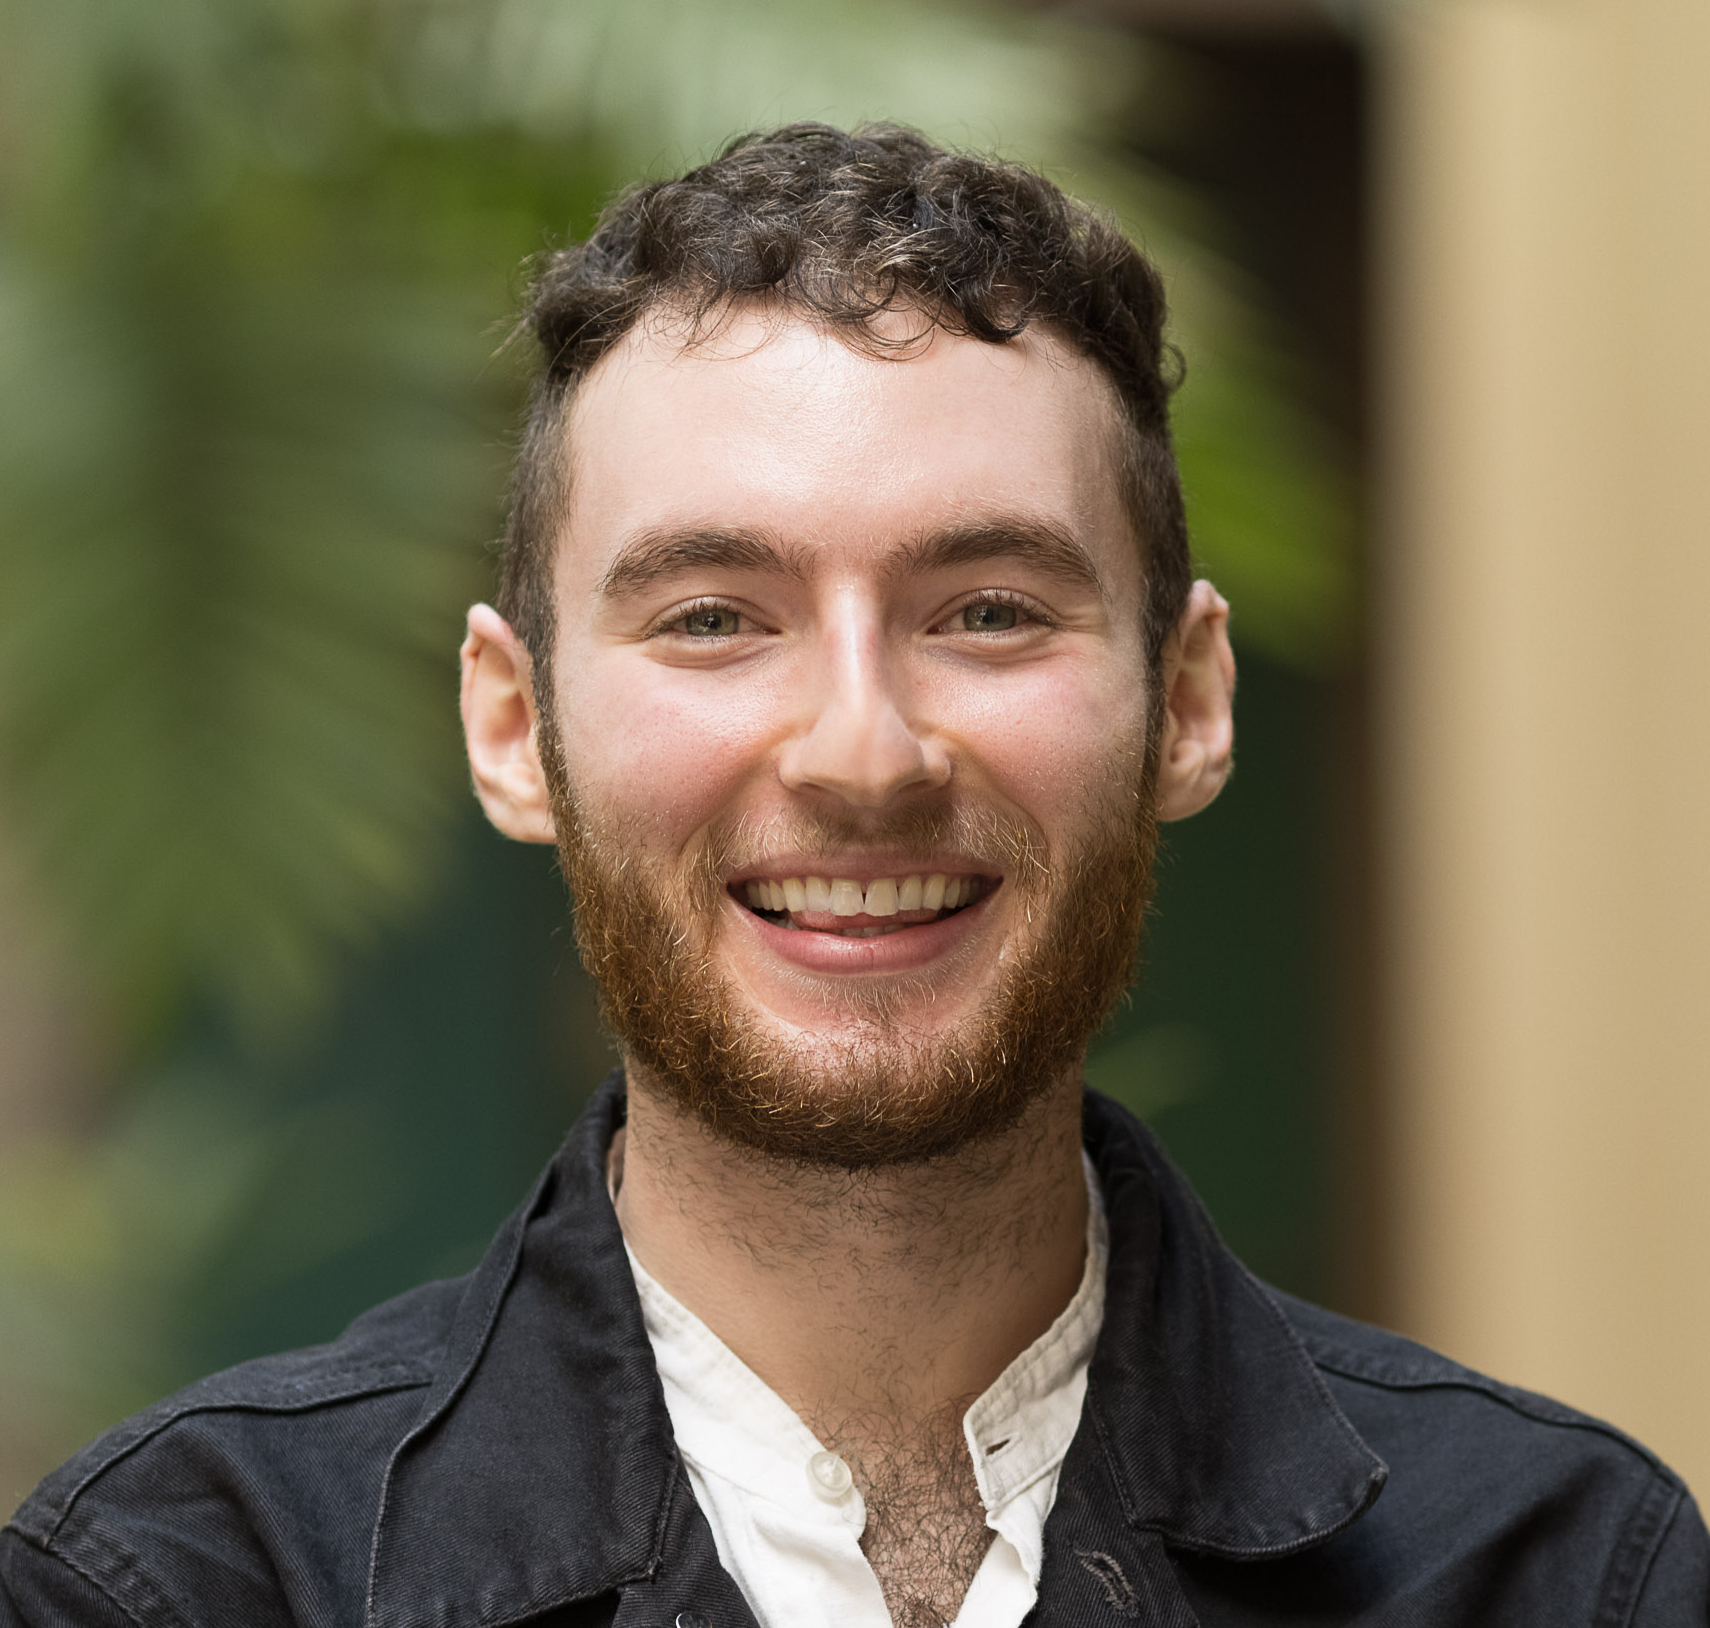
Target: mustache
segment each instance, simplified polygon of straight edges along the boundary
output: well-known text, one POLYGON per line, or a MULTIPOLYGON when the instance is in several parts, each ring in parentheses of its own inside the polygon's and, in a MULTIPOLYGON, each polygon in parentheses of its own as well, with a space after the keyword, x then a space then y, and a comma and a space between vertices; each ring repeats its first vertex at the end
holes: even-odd
POLYGON ((722 893, 726 876, 784 858, 833 860, 852 849, 893 850, 903 855, 954 854, 993 863, 1018 890, 1030 893, 1048 886, 1052 873, 1048 844, 1042 830, 1018 811, 943 799, 865 814, 842 808, 803 808, 766 816, 747 816, 711 830, 694 862, 694 890, 710 903, 722 893))
POLYGON ((565 786, 554 795, 561 865, 574 897, 576 935, 585 965, 599 987, 603 1019, 621 1046, 634 1090, 650 1091, 731 1143, 784 1164, 849 1171, 939 1157, 1009 1128, 1073 1066, 1126 984, 1141 937, 1156 833, 1148 758, 1117 754, 1088 787, 1086 818, 1047 841, 1043 828, 1005 802, 949 786, 879 810, 797 798, 767 812, 714 816, 669 852, 651 851, 633 810, 580 806, 565 786), (830 860, 857 849, 920 858, 952 854, 1002 870, 1029 924, 964 1022, 936 1038, 898 1025, 917 1002, 935 1000, 934 973, 872 991, 830 992, 826 1034, 782 1035, 725 980, 715 951, 726 878, 748 866, 792 858, 830 860))

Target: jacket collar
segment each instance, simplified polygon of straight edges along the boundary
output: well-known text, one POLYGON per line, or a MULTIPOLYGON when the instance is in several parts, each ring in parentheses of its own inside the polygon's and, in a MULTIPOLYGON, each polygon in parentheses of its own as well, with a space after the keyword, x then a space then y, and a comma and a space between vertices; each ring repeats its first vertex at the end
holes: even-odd
POLYGON ((388 1467, 371 1551, 367 1628, 490 1628, 561 1604, 620 1589, 657 1572, 671 1529, 679 1460, 605 1177, 605 1154, 626 1106, 620 1074, 603 1083, 527 1203, 506 1223, 469 1282, 435 1383, 388 1467))
POLYGON ((1087 1093, 1084 1136, 1105 1196, 1111 1238, 1105 1321, 1091 1364, 1083 1425, 1064 1467, 1064 1480, 1095 1475, 1094 1458, 1102 1459, 1128 1525, 1156 1533, 1170 1546, 1247 1560, 1279 1556, 1321 1543, 1365 1513, 1382 1489, 1388 1471, 1342 1413, 1274 1298, 1230 1253, 1184 1179, 1141 1123, 1106 1099, 1087 1093))
MULTIPOLYGON (((367 1628, 489 1628, 597 1595, 622 1595, 621 1621, 645 1603, 651 1619, 673 1598, 727 1622, 751 1620, 717 1555, 681 1467, 605 1177, 605 1152, 626 1108, 621 1074, 604 1083, 530 1198, 501 1231, 468 1285, 434 1385, 388 1465, 373 1533, 367 1628)), ((1386 1471, 1338 1409, 1271 1297, 1229 1255, 1186 1185, 1142 1127, 1118 1107, 1088 1094, 1085 1135, 1104 1190, 1112 1239, 1104 1326, 1091 1365, 1087 1403, 1046 1532, 1048 1575, 1054 1550, 1078 1561, 1078 1584, 1114 1600, 1118 1589, 1168 1591, 1162 1544, 1255 1559, 1319 1543, 1360 1516, 1380 1491, 1386 1471)))

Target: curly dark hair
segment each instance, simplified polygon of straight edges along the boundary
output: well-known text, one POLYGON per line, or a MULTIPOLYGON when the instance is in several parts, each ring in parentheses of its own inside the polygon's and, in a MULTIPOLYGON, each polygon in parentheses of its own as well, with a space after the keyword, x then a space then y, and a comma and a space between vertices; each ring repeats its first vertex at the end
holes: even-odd
POLYGON ((1126 422, 1118 478, 1146 563, 1145 636, 1154 676, 1192 580, 1185 519, 1167 414, 1180 362, 1162 338, 1166 307, 1160 276, 1110 221, 1028 169, 942 148, 912 129, 876 123, 845 132, 823 124, 800 123, 735 139, 715 159, 680 178, 633 188, 608 205, 587 241, 543 256, 517 330, 534 336, 542 358, 513 475, 498 606, 530 654, 542 706, 549 694, 553 640, 552 545, 562 526, 568 483, 566 420, 574 387, 646 312, 667 305, 699 327, 739 300, 764 300, 822 323, 857 346, 884 351, 872 318, 895 308, 917 309, 941 330, 1001 345, 1038 321, 1102 367, 1114 385, 1126 422))

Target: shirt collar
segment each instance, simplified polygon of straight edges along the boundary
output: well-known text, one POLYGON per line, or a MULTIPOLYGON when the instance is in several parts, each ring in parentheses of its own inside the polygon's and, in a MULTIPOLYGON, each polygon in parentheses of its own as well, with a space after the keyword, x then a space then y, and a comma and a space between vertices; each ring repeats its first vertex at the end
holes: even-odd
MULTIPOLYGON (((621 1073, 599 1090, 533 1194, 504 1227, 469 1282, 438 1373, 415 1424, 392 1454, 382 1488, 372 1544, 367 1628, 490 1628, 598 1594, 662 1600, 672 1566, 695 1569, 703 1587, 721 1587, 710 1538, 687 1490, 624 1245, 605 1186, 604 1155, 625 1108, 621 1073)), ((1104 1194, 1110 1241, 1105 1320, 1090 1364, 1088 1397, 1048 1531, 1070 1532, 1078 1509, 1099 1525, 1199 1550, 1255 1558, 1312 1546, 1358 1518, 1380 1491, 1386 1471, 1341 1413, 1274 1302, 1223 1247, 1204 1212, 1148 1134, 1120 1108, 1088 1094, 1085 1138, 1104 1194)))
MULTIPOLYGON (((663 1287, 630 1251, 628 1258, 680 1450, 700 1471, 807 1519, 849 1525, 859 1537, 866 1514, 859 1488, 832 1503, 811 1494, 805 1470, 811 1456, 826 1449, 802 1419, 703 1322, 663 1287)), ((1072 1299, 1044 1333, 1017 1356, 968 1409, 962 1425, 972 1468, 988 1517, 994 1517, 1036 1481, 1058 1468, 1077 1430, 1085 1387, 1085 1371, 1103 1319, 1108 1238, 1102 1195, 1091 1160, 1082 1155, 1089 1203, 1083 1272, 1072 1299)), ((1040 1511, 1029 1542, 1016 1542, 1029 1572, 1038 1580, 1040 1511)))
POLYGON ((983 1502, 989 1515, 1012 1500, 1034 1482, 1059 1465, 1077 1430, 1084 1388, 1083 1376, 1103 1321, 1109 1236, 1101 1190, 1091 1161, 1082 1154, 1089 1199, 1083 1274, 1073 1298, 1047 1331, 1018 1356, 971 1406, 964 1420, 964 1434, 983 1502))
POLYGON ((735 1484, 746 1493, 813 1520, 849 1525, 858 1537, 865 1523, 864 1501, 856 1487, 836 1504, 811 1495, 807 1475, 809 1459, 826 1449, 801 1418, 700 1319, 659 1284, 632 1254, 629 1259, 680 1452, 703 1471, 735 1484))

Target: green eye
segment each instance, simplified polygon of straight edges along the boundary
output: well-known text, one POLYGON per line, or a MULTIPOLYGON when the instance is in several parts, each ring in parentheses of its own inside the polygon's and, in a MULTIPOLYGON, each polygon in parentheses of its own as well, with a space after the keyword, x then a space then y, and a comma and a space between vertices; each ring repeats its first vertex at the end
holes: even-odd
POLYGON ((704 638, 733 636, 740 631, 741 618, 738 612, 728 607, 716 606, 704 606, 689 612, 675 624, 678 629, 692 637, 704 638))
POLYGON ((1018 608, 1011 604, 989 601, 967 605, 960 614, 964 631, 1007 631, 1016 627, 1019 620, 1018 608))

